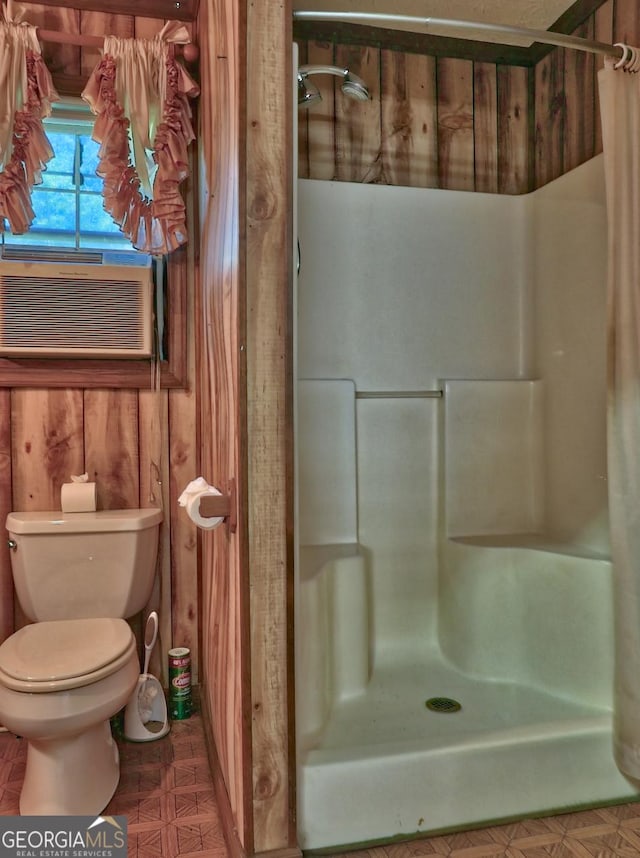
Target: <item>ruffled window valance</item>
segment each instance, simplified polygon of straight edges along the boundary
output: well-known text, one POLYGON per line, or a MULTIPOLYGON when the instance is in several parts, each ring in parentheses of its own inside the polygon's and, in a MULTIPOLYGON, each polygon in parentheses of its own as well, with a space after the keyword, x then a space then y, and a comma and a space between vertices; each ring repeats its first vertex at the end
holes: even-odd
POLYGON ((51 113, 51 103, 59 99, 41 55, 35 27, 21 21, 19 14, 13 18, 4 6, 0 20, 0 230, 7 221, 12 233, 21 234, 28 230, 34 218, 30 194, 31 188, 42 181, 41 174, 47 163, 54 155, 43 128, 42 119, 51 113))
MULTIPOLYGON (((187 148, 194 138, 189 100, 200 92, 196 83, 174 57, 174 45, 190 43, 187 27, 171 21, 153 39, 131 39, 108 36, 104 38, 103 57, 94 70, 82 94, 96 116, 92 138, 100 144, 97 173, 103 180, 104 207, 137 250, 156 255, 169 253, 187 242, 186 213, 179 186, 189 174, 187 148)), ((42 120, 51 113, 51 103, 59 99, 41 55, 36 28, 11 15, 3 4, 0 22, 0 231, 7 221, 12 233, 26 233, 34 218, 30 195, 33 185, 41 182, 41 173, 54 154, 44 131, 42 120)))
POLYGON ((173 56, 172 44, 189 42, 188 30, 180 24, 170 21, 154 39, 105 38, 103 58, 93 72, 82 95, 97 116, 92 137, 101 144, 97 173, 104 179, 104 206, 136 249, 153 254, 168 253, 187 241, 185 207, 178 187, 188 174, 187 147, 194 138, 188 99, 199 93, 197 85, 173 56))

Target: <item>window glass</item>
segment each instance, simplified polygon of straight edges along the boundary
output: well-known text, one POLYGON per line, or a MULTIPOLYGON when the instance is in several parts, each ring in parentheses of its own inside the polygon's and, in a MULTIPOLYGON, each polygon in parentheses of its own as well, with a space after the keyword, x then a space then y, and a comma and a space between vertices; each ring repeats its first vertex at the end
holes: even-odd
POLYGON ((102 188, 102 179, 95 174, 98 166, 98 160, 99 144, 92 140, 89 135, 84 134, 79 136, 81 151, 80 168, 82 184, 86 191, 92 191, 101 192, 102 188))
POLYGON ((91 139, 91 115, 87 107, 76 104, 55 106, 53 116, 45 121, 45 129, 55 154, 42 174, 43 182, 34 187, 31 195, 35 218, 29 231, 25 235, 14 236, 7 229, 2 241, 9 246, 43 246, 82 250, 112 249, 133 251, 130 241, 124 237, 110 216, 103 208, 102 179, 96 175, 99 145, 91 139))

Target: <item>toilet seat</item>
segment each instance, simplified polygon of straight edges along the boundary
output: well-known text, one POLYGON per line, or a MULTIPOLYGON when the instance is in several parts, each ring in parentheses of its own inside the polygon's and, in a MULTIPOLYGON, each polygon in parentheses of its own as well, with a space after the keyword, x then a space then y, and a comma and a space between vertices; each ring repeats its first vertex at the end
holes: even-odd
POLYGON ((25 626, 9 637, 0 647, 0 683, 13 690, 30 693, 55 692, 88 685, 114 673, 128 661, 136 648, 135 638, 128 624, 123 619, 109 618, 83 619, 47 621, 25 626))

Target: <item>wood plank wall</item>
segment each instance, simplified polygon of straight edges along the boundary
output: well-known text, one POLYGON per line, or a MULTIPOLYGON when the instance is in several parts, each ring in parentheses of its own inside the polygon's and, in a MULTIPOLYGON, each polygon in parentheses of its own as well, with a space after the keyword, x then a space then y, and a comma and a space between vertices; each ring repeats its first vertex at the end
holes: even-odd
MULTIPOLYGON (((308 40, 300 40, 300 63, 344 65, 365 79, 372 97, 365 105, 345 99, 332 76, 313 77, 323 96, 323 102, 299 113, 299 177, 515 194, 526 193, 565 173, 602 151, 597 88, 597 71, 602 65, 602 57, 568 49, 555 49, 532 68, 387 50, 376 46, 353 46, 308 40)), ((640 40, 640 14, 636 0, 607 0, 573 34, 605 42, 626 41, 636 46, 640 40)))
MULTIPOLYGON (((161 642, 155 647, 152 671, 166 675, 167 650, 175 644, 191 647, 197 673, 198 645, 197 558, 195 528, 175 504, 180 491, 197 473, 198 454, 195 433, 195 347, 193 333, 193 288, 188 290, 189 389, 158 392, 117 389, 0 389, 0 521, 10 509, 39 510, 59 508, 60 487, 71 475, 86 472, 97 482, 99 508, 163 506, 165 514, 156 582, 149 608, 158 608, 161 620, 161 642)), ((43 28, 100 35, 151 36, 164 25, 162 20, 32 4, 28 9, 27 20, 43 28)), ((50 71, 69 78, 87 77, 99 58, 98 51, 66 45, 45 45, 43 51, 50 71)), ((9 555, 4 549, 0 554, 0 640, 24 621, 17 605, 15 615, 9 555)), ((182 255, 177 276, 193 279, 193 248, 179 251, 182 255)))
POLYGON ((347 67, 365 80, 371 95, 369 103, 354 102, 343 96, 334 78, 324 74, 312 77, 324 97, 321 104, 299 112, 299 177, 503 193, 524 193, 530 189, 531 177, 529 166, 531 150, 529 115, 533 72, 529 69, 461 59, 439 58, 379 48, 329 44, 310 40, 299 42, 301 64, 329 64, 347 67))
POLYGON ((201 57, 200 66, 202 90, 209 95, 202 100, 199 133, 200 189, 200 261, 197 291, 199 420, 202 472, 210 480, 214 475, 220 485, 236 478, 238 519, 236 534, 222 528, 202 534, 201 564, 202 568, 202 699, 214 743, 214 779, 232 855, 253 852, 252 790, 251 785, 250 634, 247 582, 247 482, 245 412, 246 391, 245 350, 245 309, 242 291, 243 271, 240 250, 245 175, 242 167, 244 130, 240 126, 245 57, 243 24, 237 0, 201 0, 198 23, 201 57))
POLYGON ((201 256, 198 292, 200 431, 203 470, 237 486, 238 528, 235 534, 221 528, 202 537, 202 614, 203 696, 215 743, 216 786, 233 854, 299 855, 296 845, 292 711, 292 633, 288 618, 292 605, 292 503, 291 256, 290 176, 292 111, 290 86, 291 4, 248 3, 245 8, 235 0, 201 0, 199 22, 202 86, 209 96, 202 104, 200 143, 201 183, 201 256))
POLYGON ((291 72, 292 18, 291 2, 247 4, 247 64, 246 229, 246 317, 247 357, 247 445, 249 582, 250 590, 253 831, 255 852, 271 853, 296 847, 293 703, 293 628, 286 619, 293 606, 293 292, 293 247, 291 207, 284 202, 292 199, 293 130, 291 72), (279 617, 286 622, 273 623, 273 617, 279 617))

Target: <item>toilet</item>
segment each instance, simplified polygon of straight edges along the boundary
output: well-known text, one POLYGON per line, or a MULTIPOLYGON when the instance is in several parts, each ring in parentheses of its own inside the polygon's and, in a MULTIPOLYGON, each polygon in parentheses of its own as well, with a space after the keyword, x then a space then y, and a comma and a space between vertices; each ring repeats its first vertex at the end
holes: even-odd
POLYGON ((140 670, 136 640, 126 620, 144 608, 152 592, 162 511, 154 508, 73 513, 49 512, 10 512, 6 521, 14 584, 19 604, 31 623, 18 630, 0 646, 0 723, 27 741, 27 762, 19 809, 22 815, 98 815, 108 804, 119 781, 119 754, 110 730, 110 718, 125 706, 136 686, 140 670))

